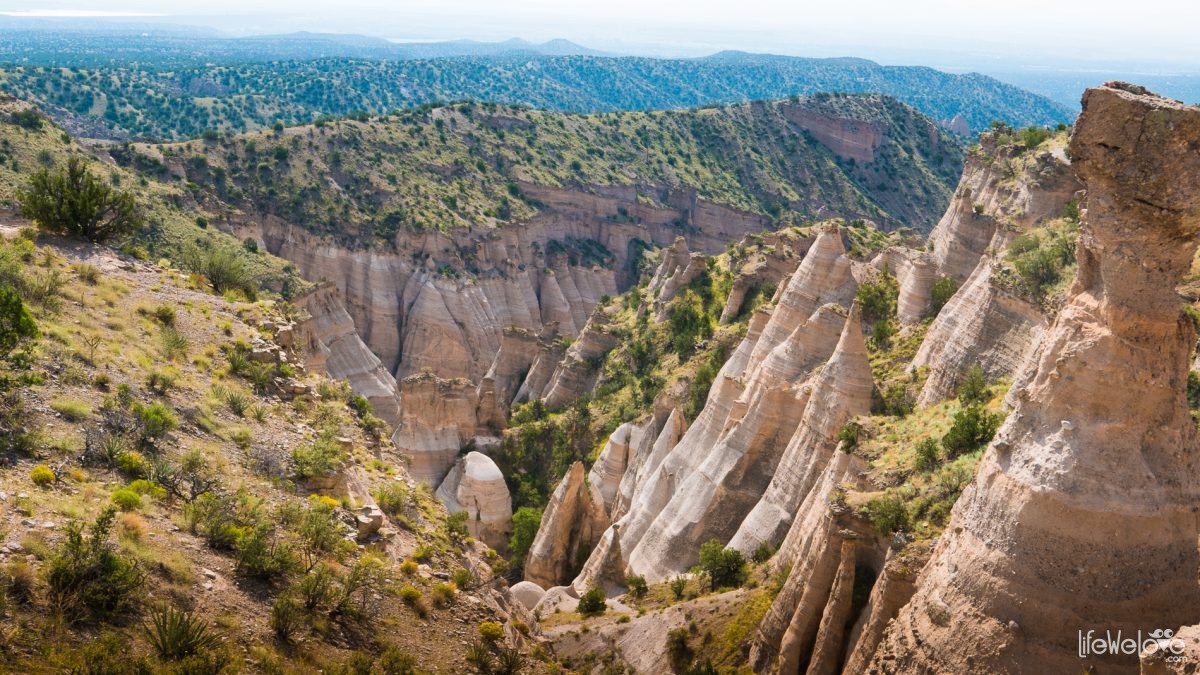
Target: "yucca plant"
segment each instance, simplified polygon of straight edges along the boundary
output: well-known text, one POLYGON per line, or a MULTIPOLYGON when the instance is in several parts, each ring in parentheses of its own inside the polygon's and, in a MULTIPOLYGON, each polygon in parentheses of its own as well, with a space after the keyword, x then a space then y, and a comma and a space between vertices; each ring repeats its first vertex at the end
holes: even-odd
POLYGON ((489 647, 481 642, 477 641, 471 644, 467 647, 465 657, 467 662, 479 672, 487 674, 491 673, 494 666, 494 660, 489 647))
POLYGON ((220 637, 211 631, 206 622, 187 611, 169 608, 164 611, 156 612, 145 629, 150 642, 162 659, 174 661, 204 652, 217 646, 221 641, 220 637))
POLYGON ((515 675, 521 672, 525 663, 525 658, 517 649, 501 647, 499 650, 493 672, 497 675, 515 675))

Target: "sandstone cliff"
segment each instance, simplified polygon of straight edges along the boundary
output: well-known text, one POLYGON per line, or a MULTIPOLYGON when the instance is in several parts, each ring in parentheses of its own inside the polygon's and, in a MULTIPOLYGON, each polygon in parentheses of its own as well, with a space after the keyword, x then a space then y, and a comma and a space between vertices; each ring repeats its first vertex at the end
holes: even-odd
POLYGON ((512 508, 508 489, 500 470, 491 459, 479 452, 470 452, 456 462, 437 491, 437 495, 446 505, 450 513, 467 512, 466 524, 470 534, 498 551, 506 551, 511 527, 512 508))
POLYGON ((604 569, 611 569, 616 550, 628 569, 657 581, 692 565, 700 544, 713 537, 726 542, 766 488, 788 441, 796 432, 812 390, 808 377, 833 353, 846 324, 845 313, 856 288, 837 228, 824 228, 780 295, 775 309, 757 311, 745 338, 722 368, 696 421, 672 448, 657 444, 646 464, 638 465, 628 490, 623 477, 621 489, 630 499, 617 498, 620 517, 601 539, 575 583, 578 589, 592 584, 604 569))
MULTIPOLYGON (((1028 383, 1015 396, 1015 406, 983 460, 975 480, 955 506, 952 521, 920 577, 916 594, 889 628, 872 664, 881 670, 978 672, 1063 671, 1080 669, 1077 630, 1144 632, 1188 623, 1200 614, 1195 509, 1198 496, 1195 429, 1188 412, 1184 388, 1196 330, 1182 312, 1174 288, 1191 264, 1200 227, 1200 202, 1192 188, 1200 179, 1200 110, 1151 95, 1135 86, 1113 83, 1087 92, 1070 147, 1074 169, 1088 189, 1078 252, 1079 269, 1065 306, 1041 340, 1028 383)), ((1137 666, 1137 655, 1095 654, 1085 664, 1099 671, 1127 671, 1137 666)))
POLYGON ((308 368, 323 370, 332 378, 347 380, 356 394, 366 397, 372 404, 375 414, 394 427, 400 422, 400 404, 399 393, 395 379, 378 358, 361 340, 336 288, 330 284, 323 284, 294 300, 294 304, 306 313, 292 330, 288 340, 305 355, 305 363, 308 368))

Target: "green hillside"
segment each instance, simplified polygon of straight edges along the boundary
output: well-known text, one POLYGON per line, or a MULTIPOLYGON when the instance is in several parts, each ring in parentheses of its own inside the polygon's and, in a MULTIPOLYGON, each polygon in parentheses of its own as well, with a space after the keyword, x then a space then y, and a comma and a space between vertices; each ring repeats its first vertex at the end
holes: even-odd
POLYGON ((430 102, 468 99, 575 112, 670 109, 829 92, 880 93, 894 96, 941 123, 960 115, 972 133, 999 119, 1016 126, 1047 125, 1069 121, 1068 110, 1042 97, 978 74, 953 74, 922 67, 890 67, 859 59, 821 59, 726 53, 702 59, 661 59, 626 57, 506 55, 438 59, 374 60, 345 58, 233 63, 217 61, 203 65, 159 66, 153 59, 106 66, 65 68, 25 65, 0 66, 0 89, 38 104, 74 131, 87 136, 168 140, 198 137, 206 130, 241 131, 269 127, 277 120, 289 125, 357 111, 381 113, 430 102))
POLYGON ((832 216, 874 219, 886 227, 910 226, 927 232, 945 207, 961 168, 963 152, 959 144, 910 107, 884 96, 820 96, 795 101, 664 112, 575 115, 470 103, 439 107, 427 106, 389 116, 360 118, 168 145, 139 144, 114 147, 111 152, 119 163, 147 170, 170 182, 184 177, 201 206, 215 219, 232 207, 254 214, 268 213, 355 245, 392 240, 399 230, 440 230, 525 220, 543 207, 521 190, 522 183, 579 188, 594 185, 694 188, 700 197, 787 223, 832 216), (802 112, 882 131, 872 162, 842 158, 792 119, 802 112))

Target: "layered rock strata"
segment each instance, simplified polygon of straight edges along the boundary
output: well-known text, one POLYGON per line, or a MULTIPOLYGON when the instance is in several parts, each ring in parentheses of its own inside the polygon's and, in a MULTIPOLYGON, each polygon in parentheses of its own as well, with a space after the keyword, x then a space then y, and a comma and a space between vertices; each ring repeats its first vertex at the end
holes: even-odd
POLYGON ((1015 406, 985 455, 975 480, 954 506, 951 522, 919 579, 916 594, 890 626, 871 666, 889 672, 1065 672, 1085 667, 1100 672, 1124 672, 1137 667, 1137 655, 1095 654, 1080 662, 1078 631, 1146 632, 1193 622, 1200 614, 1196 509, 1198 497, 1196 432, 1186 402, 1187 370, 1196 332, 1173 289, 1190 267, 1200 228, 1200 153, 1200 109, 1154 96, 1135 86, 1114 83, 1086 92, 1070 147, 1074 169, 1088 188, 1077 256, 1080 268, 1065 305, 1041 341, 1030 380, 1015 396, 1015 406))
POLYGON ((492 460, 484 454, 472 451, 458 460, 437 490, 437 495, 446 505, 450 513, 467 512, 466 526, 471 535, 498 551, 503 552, 508 549, 508 538, 511 528, 512 509, 510 495, 502 473, 492 460))
POLYGON ((994 380, 1014 373, 1038 342, 1047 325, 1047 319, 1041 308, 993 283, 993 260, 986 255, 979 262, 969 279, 952 297, 934 320, 912 363, 912 369, 928 368, 928 375, 917 401, 919 405, 929 405, 954 396, 963 376, 972 365, 980 365, 990 379, 994 380))
MULTIPOLYGON (((628 570, 657 581, 691 566, 701 543, 713 537, 727 542, 768 486, 785 447, 796 432, 813 388, 809 376, 832 355, 846 324, 846 311, 856 287, 837 227, 824 228, 780 295, 775 309, 756 311, 745 338, 718 374, 697 420, 672 448, 657 442, 644 463, 633 463, 626 473, 614 509, 617 519, 603 536, 574 583, 578 589, 592 585, 604 569, 612 570, 615 550, 619 550, 628 570)), ((665 428, 658 440, 673 430, 665 428)))
POLYGON ((330 377, 348 381, 354 393, 366 397, 371 403, 376 415, 395 427, 400 422, 400 399, 396 381, 380 360, 366 345, 357 334, 354 323, 344 307, 339 291, 331 284, 322 284, 295 299, 293 303, 304 311, 304 316, 298 321, 291 338, 292 346, 304 354, 306 368, 324 370, 330 377))

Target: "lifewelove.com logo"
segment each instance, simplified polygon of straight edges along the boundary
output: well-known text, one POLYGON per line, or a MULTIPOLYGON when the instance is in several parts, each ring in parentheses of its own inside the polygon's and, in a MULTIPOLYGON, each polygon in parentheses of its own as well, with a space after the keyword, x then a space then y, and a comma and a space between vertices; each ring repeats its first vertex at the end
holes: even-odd
POLYGON ((1078 634, 1078 651, 1080 658, 1087 658, 1091 656, 1116 655, 1138 656, 1144 652, 1153 651, 1164 652, 1169 660, 1175 660, 1183 654, 1185 647, 1184 641, 1173 635, 1173 631, 1169 629, 1157 629, 1144 635, 1140 630, 1133 634, 1126 634, 1119 630, 1114 632, 1107 630, 1101 633, 1091 629, 1085 633, 1081 629, 1078 634))

